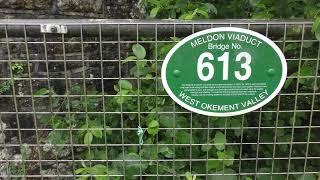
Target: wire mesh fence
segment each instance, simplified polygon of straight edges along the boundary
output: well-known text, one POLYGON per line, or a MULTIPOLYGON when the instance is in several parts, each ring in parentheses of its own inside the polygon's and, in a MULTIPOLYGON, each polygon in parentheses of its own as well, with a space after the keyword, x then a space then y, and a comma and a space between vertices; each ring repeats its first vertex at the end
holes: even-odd
POLYGON ((94 179, 183 179, 195 177, 201 179, 317 179, 320 167, 320 83, 319 70, 320 44, 311 31, 312 23, 305 21, 256 21, 246 20, 186 21, 90 20, 0 20, 0 61, 1 67, 0 88, 0 178, 46 179, 48 178, 73 179, 83 178, 94 179), (258 110, 239 116, 223 118, 204 116, 187 111, 174 103, 164 90, 160 79, 161 66, 166 53, 181 39, 195 32, 209 28, 226 27, 239 27, 256 31, 273 40, 284 52, 288 65, 288 77, 282 90, 272 101, 258 110), (43 24, 62 24, 67 27, 68 33, 41 33, 40 28, 43 24), (134 45, 140 44, 146 52, 141 58, 136 54, 134 45))

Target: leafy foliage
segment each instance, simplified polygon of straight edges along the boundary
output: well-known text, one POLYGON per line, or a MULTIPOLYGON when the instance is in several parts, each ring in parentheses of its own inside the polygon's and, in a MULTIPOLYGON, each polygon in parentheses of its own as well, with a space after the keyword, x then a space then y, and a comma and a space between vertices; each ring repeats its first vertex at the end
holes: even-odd
POLYGON ((147 4, 148 4, 148 8, 150 11, 149 17, 152 18, 161 18, 182 19, 186 20, 199 19, 206 19, 210 18, 214 16, 214 14, 217 14, 217 10, 215 6, 211 3, 209 3, 203 0, 186 1, 182 0, 146 0, 147 4))
POLYGON ((11 87, 11 81, 9 80, 5 81, 4 81, 0 83, 0 94, 3 94, 9 91, 11 87))
POLYGON ((159 125, 158 121, 152 120, 153 121, 149 122, 147 132, 148 130, 148 133, 152 135, 156 135, 158 133, 159 129, 159 125))
MULTIPOLYGON (((314 32, 317 39, 320 40, 320 19, 320 15, 318 15, 319 17, 316 18, 312 29, 312 32, 314 32)), ((320 12, 317 13, 320 14, 320 12)))
MULTIPOLYGON (((120 118, 115 114, 100 114, 70 113, 63 115, 50 115, 41 117, 41 122, 51 126, 55 129, 48 134, 46 142, 54 145, 67 143, 70 139, 70 133, 58 129, 67 128, 77 128, 81 130, 72 133, 73 143, 82 144, 88 147, 81 148, 81 158, 87 160, 100 160, 113 159, 118 160, 107 165, 98 162, 90 163, 85 161, 73 171, 77 174, 82 175, 80 179, 86 179, 92 176, 96 179, 113 179, 109 175, 124 175, 128 179, 134 179, 134 175, 146 173, 168 173, 185 174, 185 179, 200 179, 192 175, 186 162, 176 162, 175 166, 165 161, 156 163, 148 160, 182 159, 189 158, 189 144, 207 143, 206 145, 198 146, 192 146, 192 157, 208 158, 204 168, 202 164, 194 164, 192 170, 200 174, 205 168, 209 173, 228 174, 233 174, 237 173, 239 163, 235 160, 240 156, 239 147, 226 144, 237 141, 242 137, 247 141, 256 141, 257 134, 247 129, 240 129, 240 127, 257 126, 254 121, 247 122, 247 116, 226 118, 216 117, 207 117, 194 114, 192 127, 204 127, 209 126, 218 129, 213 129, 208 132, 194 130, 192 134, 188 129, 190 125, 188 114, 179 113, 174 116, 166 114, 158 113, 172 110, 172 101, 166 96, 149 97, 151 96, 140 96, 140 111, 147 111, 152 112, 147 114, 141 113, 139 117, 135 112, 131 114, 123 114, 124 126, 145 128, 146 132, 143 137, 145 146, 136 146, 120 150, 111 149, 107 151, 104 147, 94 145, 104 143, 106 139, 112 144, 130 143, 139 144, 139 138, 135 131, 128 131, 123 143, 118 132, 112 128, 121 126, 120 118), (174 143, 182 146, 170 146, 174 143), (228 131, 218 130, 228 128, 228 131), (137 124, 140 117, 141 124, 137 124), (182 128, 177 130, 173 128, 182 128)), ((132 63, 129 71, 131 76, 140 78, 139 85, 136 81, 121 79, 113 85, 115 96, 108 97, 105 101, 105 110, 119 112, 123 111, 134 112, 138 110, 138 102, 137 95, 154 94, 156 86, 158 94, 166 94, 161 83, 153 78, 161 71, 155 61, 147 61, 147 56, 162 58, 176 42, 159 44, 157 49, 151 46, 147 49, 139 44, 132 45, 132 52, 123 63, 132 63)), ((82 85, 74 85, 64 98, 55 100, 54 108, 64 112, 101 112, 103 103, 100 98, 102 94, 94 88, 82 89, 82 85), (79 98, 69 99, 67 95, 74 95, 78 94, 79 98)), ((289 142, 291 138, 291 129, 280 128, 286 125, 302 125, 307 117, 305 113, 287 114, 279 113, 277 135, 275 135, 274 129, 260 132, 260 142, 289 142)), ((275 113, 262 114, 263 126, 275 126, 275 113)), ((311 64, 305 63, 300 69, 300 74, 309 76, 315 73, 311 64)), ((262 152, 262 157, 272 157, 273 149, 269 146, 261 146, 258 152, 262 152)), ((276 154, 286 156, 289 149, 288 143, 276 147, 276 154)), ((253 146, 242 150, 242 157, 255 155, 257 147, 253 146)), ((43 88, 34 93, 38 96, 56 94, 53 90, 43 88)), ((274 161, 274 171, 286 171, 287 165, 274 161)), ((238 179, 233 175, 213 175, 208 179, 238 179)), ((271 162, 265 162, 258 172, 271 172, 271 162)), ((242 165, 242 170, 250 172, 255 168, 255 164, 242 165)), ((301 80, 300 84, 306 87, 313 87, 313 83, 301 80)), ((270 179, 270 175, 261 174, 256 179, 270 179)), ((303 157, 305 148, 296 149, 294 153, 300 153, 303 157)), ((273 179, 283 179, 284 175, 272 175, 273 179)), ((288 80, 285 89, 290 88, 293 81, 288 80)), ((61 146, 57 146, 58 152, 62 150, 61 146)), ((252 176, 247 176, 243 179, 252 179, 252 176)), ((293 179, 302 178, 297 174, 293 179)), ((183 111, 177 107, 177 111, 183 111)), ((249 117, 253 119, 259 117, 249 117)), ((178 41, 180 39, 172 39, 178 41)))
POLYGON ((82 175, 79 179, 83 180, 90 179, 92 179, 89 177, 95 176, 93 177, 97 180, 106 180, 113 179, 118 180, 121 178, 112 176, 109 175, 114 175, 119 173, 115 170, 109 170, 105 165, 99 164, 95 165, 92 167, 88 167, 84 164, 83 163, 83 167, 76 170, 75 169, 75 174, 82 175))
POLYGON ((265 19, 280 18, 300 19, 305 18, 315 20, 314 25, 312 30, 320 41, 320 2, 317 0, 285 0, 281 1, 267 0, 235 0, 227 1, 217 0, 219 1, 211 0, 207 1, 199 0, 187 0, 189 1, 181 0, 144 0, 147 6, 147 10, 150 18, 167 19, 165 18, 190 20, 192 19, 233 18, 231 19, 240 18, 265 19))
MULTIPOLYGON (((25 70, 25 66, 24 64, 19 62, 16 62, 11 64, 11 70, 12 76, 13 78, 20 77, 23 73, 25 70)), ((0 95, 6 93, 10 91, 11 87, 12 83, 13 85, 13 80, 9 79, 11 80, 6 80, 0 83, 0 95)))
POLYGON ((215 147, 219 150, 223 150, 225 147, 224 143, 226 143, 226 138, 224 134, 219 131, 215 134, 215 136, 213 140, 215 144, 215 147))
MULTIPOLYGON (((311 116, 317 116, 316 110, 311 114, 300 109, 311 109, 311 104, 315 105, 314 109, 319 109, 319 100, 313 100, 307 96, 299 97, 297 104, 299 111, 294 112, 289 108, 294 102, 290 101, 291 97, 282 96, 279 113, 267 111, 277 107, 277 103, 271 102, 264 107, 262 114, 252 113, 247 115, 228 118, 208 117, 195 114, 191 115, 194 121, 190 121, 190 115, 183 109, 174 105, 171 99, 167 95, 159 78, 161 62, 169 51, 181 38, 175 37, 165 39, 173 42, 163 42, 159 37, 157 45, 134 44, 126 59, 121 62, 128 66, 130 79, 122 78, 113 84, 113 91, 103 93, 93 85, 83 88, 83 84, 76 82, 68 84, 69 89, 62 93, 63 96, 51 97, 58 94, 53 89, 43 88, 39 89, 34 93, 35 97, 50 96, 50 105, 55 112, 65 112, 46 115, 37 115, 43 125, 52 128, 43 141, 56 147, 55 154, 58 158, 66 148, 64 144, 77 144, 75 157, 84 160, 75 166, 74 173, 80 175, 79 179, 122 179, 113 175, 123 175, 125 179, 133 179, 142 174, 179 174, 183 176, 176 178, 191 180, 202 179, 192 174, 221 174, 206 177, 210 180, 243 180, 286 179, 286 175, 278 174, 268 174, 272 172, 287 172, 287 161, 276 159, 288 156, 291 147, 292 157, 319 156, 320 152, 316 143, 310 144, 308 155, 305 146, 297 143, 290 147, 291 141, 302 142, 319 139, 318 132, 312 128, 309 133, 303 128, 290 128, 296 126, 308 127, 311 116), (146 130, 143 136, 144 144, 139 146, 139 138, 136 132, 138 125, 146 130), (258 174, 240 177, 233 175, 238 173, 239 165, 243 173, 252 172, 257 168, 258 174), (245 159, 260 157, 259 161, 244 160, 241 165, 238 160, 240 156, 245 159), (208 159, 208 161, 173 161, 176 159, 208 159), (133 144, 122 148, 112 147, 112 144, 124 144, 133 144), (240 146, 244 149, 240 149, 239 141, 249 142, 240 146), (157 113, 160 112, 172 112, 173 110, 178 113, 157 113), (271 157, 277 157, 272 160, 263 160, 271 157), (257 132, 257 126, 264 127, 257 132), (260 147, 255 144, 259 139, 260 147), (159 96, 142 96, 151 94, 159 96), (134 112, 151 112, 138 114, 134 112), (106 144, 108 148, 99 145, 106 144)), ((295 19, 305 18, 314 20, 312 31, 320 41, 320 0, 286 0, 280 1, 266 0, 142 0, 147 6, 148 18, 192 20, 197 19, 227 18, 262 19, 284 18, 295 19)), ((286 82, 282 91, 292 93, 299 87, 299 92, 319 92, 319 84, 312 78, 316 73, 316 63, 312 61, 307 61, 300 64, 288 64, 290 78, 286 82)), ((302 45, 298 43, 290 42, 284 45, 284 51, 291 58, 300 59, 300 50, 310 50, 302 54, 315 56, 318 52, 318 42, 306 42, 302 45)), ((27 65, 18 62, 10 64, 13 77, 22 77, 27 65)), ((296 174, 288 178, 295 180, 306 179, 314 180, 319 179, 320 175, 308 174, 302 175, 296 174)), ((308 160, 307 171, 319 172, 319 159, 308 160)), ((8 80, 0 83, 0 94, 4 94, 10 91, 13 82, 8 80)), ((299 161, 292 160, 290 172, 296 171, 301 173, 303 164, 299 161)), ((295 27, 287 31, 287 40, 292 40, 289 35, 296 33, 301 33, 301 28, 295 27)), ((18 168, 21 174, 26 174, 24 165, 18 168)))

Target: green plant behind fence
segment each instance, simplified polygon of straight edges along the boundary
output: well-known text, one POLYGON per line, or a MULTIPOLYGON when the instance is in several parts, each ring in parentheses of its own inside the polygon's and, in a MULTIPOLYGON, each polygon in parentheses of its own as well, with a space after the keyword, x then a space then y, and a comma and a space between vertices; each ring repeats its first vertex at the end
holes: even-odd
MULTIPOLYGON (((319 42, 310 31, 311 23, 279 23, 283 28, 280 36, 269 35, 285 53, 288 63, 288 79, 279 96, 259 110, 245 115, 225 118, 204 116, 189 112, 177 105, 167 96, 160 79, 162 61, 170 49, 183 38, 174 34, 170 37, 137 37, 133 40, 121 39, 119 32, 117 41, 108 39, 102 42, 102 35, 84 40, 73 37, 64 44, 64 36, 58 35, 60 39, 52 41, 56 48, 62 45, 62 56, 68 51, 73 57, 80 48, 81 57, 77 59, 68 59, 57 56, 50 57, 55 59, 41 60, 48 74, 40 78, 28 71, 38 59, 28 63, 20 63, 29 60, 11 60, 18 62, 10 64, 11 76, 0 97, 18 106, 0 113, 0 132, 13 138, 4 138, 3 149, 9 149, 13 146, 12 151, 20 155, 1 159, 0 171, 12 176, 23 177, 72 177, 82 179, 124 179, 136 179, 140 176, 145 176, 141 179, 167 179, 171 178, 192 180, 197 179, 256 179, 260 180, 269 179, 317 180, 320 167, 319 128, 320 109, 319 88, 319 42), (102 63, 114 63, 110 66, 120 69, 110 77, 87 75, 94 72, 84 71, 85 67, 101 67, 100 71, 109 71, 102 63), (21 79, 34 85, 33 93, 18 94, 15 88, 19 88, 18 84, 23 84, 21 79), (89 44, 95 44, 93 51, 101 55, 96 59, 84 59, 84 47, 90 48, 89 44), (110 44, 118 50, 119 58, 108 59, 113 51, 102 49, 110 44), (67 73, 66 69, 81 65, 82 69, 78 75, 67 73), (22 107, 33 101, 33 109, 25 110, 22 107), (62 69, 62 76, 55 77, 57 71, 62 69), (2 125, 2 121, 6 121, 11 127, 2 125), (81 45, 78 49, 69 44, 81 45), (21 137, 22 133, 28 138, 21 137), (104 57, 105 52, 108 56, 104 57)), ((204 16, 191 6, 185 12, 195 16, 204 16)), ((261 24, 269 32, 273 24, 270 21, 268 25, 261 24)), ((199 6, 209 8, 209 5, 197 0, 199 6)), ((51 45, 38 39, 34 44, 51 45)), ((198 24, 194 21, 189 21, 196 30, 198 24)), ((166 14, 168 10, 163 10, 160 6, 158 12, 166 14)), ((182 25, 177 23, 168 25, 173 28, 182 25)), ((177 17, 184 16, 175 9, 177 17)), ((155 24, 148 25, 158 28, 155 24)), ((252 22, 251 27, 256 25, 252 22)))

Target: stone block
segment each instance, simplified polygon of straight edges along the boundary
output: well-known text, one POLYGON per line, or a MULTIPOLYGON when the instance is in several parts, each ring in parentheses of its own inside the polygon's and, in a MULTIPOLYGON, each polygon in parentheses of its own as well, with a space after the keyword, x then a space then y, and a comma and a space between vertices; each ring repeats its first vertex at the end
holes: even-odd
POLYGON ((88 13, 101 14, 102 12, 102 0, 58 0, 57 5, 58 8, 60 12, 71 12, 88 13))
POLYGON ((50 4, 50 0, 0 0, 0 8, 20 9, 30 10, 39 9, 49 9, 50 4))

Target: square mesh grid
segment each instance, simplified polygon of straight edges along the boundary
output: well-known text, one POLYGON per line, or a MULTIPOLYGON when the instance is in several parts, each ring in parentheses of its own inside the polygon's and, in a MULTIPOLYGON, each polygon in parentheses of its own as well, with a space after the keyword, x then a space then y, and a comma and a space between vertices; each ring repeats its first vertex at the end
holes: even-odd
POLYGON ((274 21, 231 21, 146 21, 124 20, 51 20, 47 21, 35 20, 7 20, 0 22, 0 62, 1 66, 0 87, 0 178, 55 179, 99 178, 104 179, 186 179, 185 173, 189 172, 198 179, 302 179, 317 178, 320 167, 320 88, 319 66, 320 44, 311 31, 312 22, 274 21), (167 51, 179 40, 195 32, 209 28, 226 26, 246 28, 259 32, 274 41, 284 52, 288 65, 288 76, 285 86, 273 100, 258 110, 240 116, 224 118, 209 117, 186 111, 169 98, 162 87, 160 72, 162 61, 167 51), (48 23, 65 24, 68 29, 68 34, 40 34, 40 25, 48 23), (134 55, 131 49, 137 43, 146 48, 146 58, 139 60, 127 57, 134 55), (144 131, 143 144, 140 144, 138 135, 139 127, 144 131), (215 139, 219 135, 225 137, 226 141, 219 145, 215 139))

